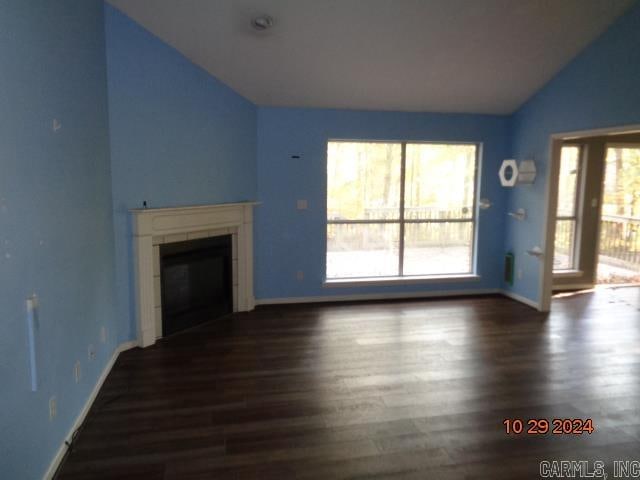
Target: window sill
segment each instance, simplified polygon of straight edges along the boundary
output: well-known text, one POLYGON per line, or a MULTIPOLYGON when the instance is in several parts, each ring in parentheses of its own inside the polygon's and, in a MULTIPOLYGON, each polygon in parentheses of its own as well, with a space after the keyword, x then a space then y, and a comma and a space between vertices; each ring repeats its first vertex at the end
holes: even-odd
POLYGON ((442 275, 414 276, 398 277, 400 276, 382 277, 348 278, 328 279, 322 284, 324 288, 343 287, 376 286, 407 285, 414 284, 461 283, 472 281, 480 281, 481 276, 473 274, 462 274, 458 275, 442 275))
POLYGON ((583 275, 585 273, 581 270, 559 270, 553 272, 553 277, 556 278, 564 278, 579 277, 583 275))

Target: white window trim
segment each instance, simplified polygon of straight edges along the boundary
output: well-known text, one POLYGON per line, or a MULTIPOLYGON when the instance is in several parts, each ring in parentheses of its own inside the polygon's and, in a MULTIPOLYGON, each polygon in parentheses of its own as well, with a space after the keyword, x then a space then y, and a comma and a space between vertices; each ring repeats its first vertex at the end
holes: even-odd
POLYGON ((582 228, 582 216, 584 204, 584 193, 586 178, 586 166, 587 146, 584 144, 572 144, 570 143, 565 146, 575 146, 579 148, 579 157, 578 162, 576 188, 574 204, 574 216, 568 216, 565 215, 561 216, 556 215, 555 221, 570 220, 574 222, 573 243, 573 249, 571 263, 568 268, 560 269, 553 269, 553 276, 557 278, 562 277, 566 277, 581 276, 583 272, 580 269, 581 236, 582 228))
POLYGON ((565 270, 555 270, 553 274, 555 279, 556 278, 565 278, 580 277, 585 273, 581 270, 577 269, 567 269, 565 270))
POLYGON ((326 288, 341 287, 376 286, 406 285, 419 284, 463 283, 472 282, 476 282, 481 280, 481 276, 474 274, 446 274, 442 275, 406 276, 368 277, 343 278, 335 279, 326 279, 322 286, 326 288))
MULTIPOLYGON (((331 138, 327 140, 327 144, 334 142, 357 143, 392 143, 401 144, 401 165, 399 218, 395 220, 332 220, 326 219, 326 225, 333 224, 383 224, 388 223, 400 225, 399 238, 400 242, 398 255, 399 269, 399 275, 395 276, 365 277, 326 277, 326 263, 325 267, 325 276, 324 287, 347 286, 390 285, 476 281, 481 279, 476 270, 477 262, 478 205, 480 169, 480 157, 483 145, 479 142, 387 140, 345 139, 335 139, 331 138), (443 220, 408 220, 404 219, 406 156, 406 144, 461 145, 471 145, 475 147, 473 193, 473 201, 471 215, 468 219, 464 218, 443 220), (403 275, 404 259, 404 231, 406 223, 447 223, 459 222, 472 224, 470 271, 461 273, 449 273, 422 275, 403 275)), ((325 261, 327 253, 325 240, 325 261)))

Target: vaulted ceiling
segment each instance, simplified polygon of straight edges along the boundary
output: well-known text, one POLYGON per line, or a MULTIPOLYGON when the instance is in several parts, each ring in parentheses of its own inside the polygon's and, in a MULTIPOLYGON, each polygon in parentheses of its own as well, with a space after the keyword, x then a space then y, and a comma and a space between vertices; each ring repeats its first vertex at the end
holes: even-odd
POLYGON ((108 0, 112 4, 198 65, 258 105, 386 110, 490 113, 502 114, 512 112, 518 107, 633 4, 635 0, 108 0), (251 18, 266 13, 275 19, 274 27, 259 34, 250 25, 251 18))

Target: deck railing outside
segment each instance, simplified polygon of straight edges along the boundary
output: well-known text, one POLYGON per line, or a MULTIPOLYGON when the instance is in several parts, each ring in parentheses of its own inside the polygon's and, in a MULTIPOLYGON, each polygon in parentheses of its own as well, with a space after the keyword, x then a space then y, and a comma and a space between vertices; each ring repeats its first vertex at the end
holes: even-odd
POLYGON ((607 215, 603 215, 601 221, 600 244, 600 249, 601 261, 610 260, 617 266, 640 270, 640 219, 631 217, 607 215))

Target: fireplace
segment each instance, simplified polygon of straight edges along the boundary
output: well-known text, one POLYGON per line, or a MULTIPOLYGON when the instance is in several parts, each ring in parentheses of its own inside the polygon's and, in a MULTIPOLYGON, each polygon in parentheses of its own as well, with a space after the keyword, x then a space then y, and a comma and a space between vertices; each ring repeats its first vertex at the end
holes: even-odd
POLYGON ((160 266, 162 331, 165 336, 194 326, 229 313, 233 312, 232 281, 232 235, 224 235, 215 237, 171 243, 160 245, 160 266))
POLYGON ((231 299, 231 312, 251 311, 254 307, 253 279, 253 209, 255 202, 170 208, 136 209, 131 211, 132 217, 135 275, 136 320, 139 346, 144 347, 153 345, 157 339, 180 328, 180 322, 165 321, 165 314, 178 317, 183 316, 183 327, 204 318, 211 318, 228 309, 229 295, 231 299), (230 277, 230 292, 223 288, 221 293, 216 293, 212 296, 221 302, 206 305, 201 302, 205 296, 199 286, 191 294, 179 287, 171 293, 162 291, 168 288, 167 282, 173 285, 179 282, 181 276, 194 277, 196 282, 217 286, 230 277), (194 259, 205 251, 205 257, 213 252, 213 257, 218 257, 221 250, 228 250, 230 241, 230 260, 206 259, 204 267, 196 267, 194 259), (193 312, 188 314, 188 298, 200 306, 192 308, 193 312), (227 266, 216 274, 210 274, 210 270, 222 264, 227 266), (164 276, 162 265, 164 256, 169 267, 164 276), (163 308, 165 300, 169 302, 168 309, 163 308), (201 314, 194 313, 199 309, 201 314))

